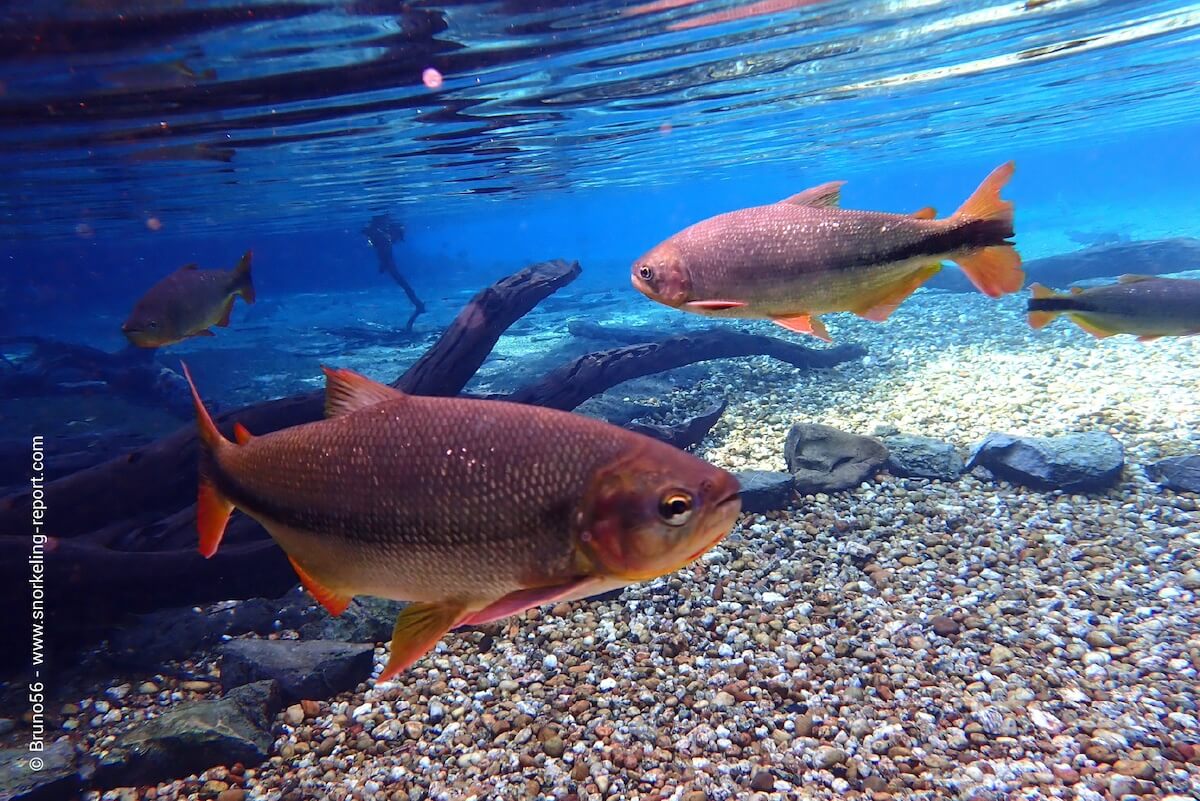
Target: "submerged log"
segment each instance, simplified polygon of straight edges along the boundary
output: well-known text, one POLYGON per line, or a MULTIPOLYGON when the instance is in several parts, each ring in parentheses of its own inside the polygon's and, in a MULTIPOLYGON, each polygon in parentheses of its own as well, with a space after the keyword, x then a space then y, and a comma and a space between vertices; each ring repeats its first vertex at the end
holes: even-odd
POLYGON ((0 348, 15 346, 32 350, 27 357, 15 359, 4 356, 0 364, 0 397, 10 398, 110 394, 140 405, 162 408, 181 418, 191 413, 182 376, 154 362, 152 350, 132 347, 113 353, 81 344, 58 341, 38 336, 10 336, 0 338, 0 348))
MULTIPOLYGON (((194 510, 198 441, 191 425, 158 441, 46 484, 44 531, 54 535, 44 546, 45 583, 54 587, 54 611, 60 614, 59 626, 98 622, 122 612, 278 594, 296 582, 285 557, 256 522, 235 513, 217 555, 206 561, 195 551, 194 510)), ((551 372, 545 378, 509 396, 510 400, 568 410, 623 381, 709 359, 765 354, 802 369, 826 367, 861 356, 864 351, 853 344, 817 351, 796 343, 722 328, 588 354, 551 372)), ((579 264, 556 261, 535 265, 503 279, 477 294, 433 347, 392 385, 411 393, 448 396, 460 393, 495 345, 502 332, 543 299, 578 276, 579 264)), ((0 595, 15 608, 28 603, 31 493, 26 490, 0 500, 0 595)), ((322 393, 311 393, 250 406, 218 416, 218 426, 229 436, 234 420, 260 434, 321 418, 322 393)), ((719 416, 723 406, 684 433, 701 438, 719 416)), ((21 624, 16 616, 9 616, 8 628, 21 624)))
POLYGON ((623 426, 628 429, 662 441, 684 450, 700 443, 718 421, 728 405, 727 399, 723 399, 716 404, 700 414, 673 424, 639 423, 631 422, 623 426))

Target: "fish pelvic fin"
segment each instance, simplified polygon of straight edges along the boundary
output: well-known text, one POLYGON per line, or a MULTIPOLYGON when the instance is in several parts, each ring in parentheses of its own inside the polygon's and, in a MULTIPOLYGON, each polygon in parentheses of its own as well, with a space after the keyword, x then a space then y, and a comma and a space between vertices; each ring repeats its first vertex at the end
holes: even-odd
POLYGON ((336 417, 366 408, 384 401, 407 397, 405 393, 388 385, 377 382, 351 370, 321 366, 326 378, 326 386, 324 412, 327 418, 336 417))
POLYGON ((333 616, 339 616, 347 609, 351 602, 352 597, 330 589, 316 579, 309 573, 303 569, 294 557, 288 556, 289 560, 303 587, 333 616))
POLYGON ((447 632, 458 624, 467 614, 466 606, 459 602, 432 603, 418 602, 409 604, 397 617, 393 631, 389 659, 379 677, 380 682, 391 679, 412 665, 433 647, 447 632))
POLYGON ((1015 169, 1015 162, 1009 161, 993 170, 983 181, 974 192, 955 213, 956 217, 968 219, 993 221, 1005 224, 1009 232, 1000 238, 1011 236, 1014 217, 1014 208, 1012 202, 1000 198, 1000 192, 1012 177, 1015 169))
POLYGON ((1028 306, 1027 319, 1032 329, 1041 329, 1057 318, 1062 311, 1046 307, 1057 305, 1046 301, 1061 301, 1066 299, 1043 285, 1035 283, 1030 286, 1031 296, 1028 306))
MULTIPOLYGON (((240 295, 247 304, 254 304, 256 295, 252 280, 251 269, 252 251, 248 249, 243 255, 234 270, 233 294, 240 295)), ((228 324, 226 311, 226 325, 228 324)))
POLYGON ((234 506, 218 489, 213 477, 218 468, 218 455, 222 448, 233 446, 219 431, 205 407, 186 364, 180 362, 191 393, 196 413, 199 437, 201 441, 201 453, 199 459, 199 482, 197 500, 197 528, 199 535, 199 551, 206 558, 212 557, 217 551, 234 506))
POLYGON ((783 317, 775 317, 771 318, 773 322, 793 332, 810 334, 826 342, 832 342, 829 332, 819 317, 805 314, 783 317))

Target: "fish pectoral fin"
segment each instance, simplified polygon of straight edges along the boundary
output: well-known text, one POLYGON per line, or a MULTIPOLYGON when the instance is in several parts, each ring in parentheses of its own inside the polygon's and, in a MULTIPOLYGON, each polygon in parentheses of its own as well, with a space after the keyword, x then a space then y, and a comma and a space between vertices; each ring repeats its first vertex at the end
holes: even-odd
POLYGON ((465 605, 457 602, 435 603, 418 602, 410 604, 398 615, 394 627, 389 659, 378 680, 382 682, 390 679, 409 667, 434 646, 445 634, 462 620, 466 611, 465 605))
POLYGON ((860 317, 876 322, 884 321, 909 297, 922 285, 943 268, 940 261, 923 266, 886 289, 886 292, 870 300, 869 304, 850 310, 860 317))
POLYGON ((407 397, 402 391, 381 383, 374 381, 351 370, 322 367, 326 380, 325 402, 324 411, 327 418, 335 417, 362 409, 384 401, 407 397))
POLYGON ((216 324, 217 326, 224 327, 228 327, 230 323, 231 313, 234 302, 232 294, 226 301, 222 309, 221 315, 216 324))
POLYGON ((823 322, 816 316, 804 314, 785 317, 775 317, 771 318, 773 322, 793 332, 810 334, 827 342, 833 342, 823 322))
POLYGON ((1099 339, 1106 338, 1112 336, 1117 332, 1105 329, 1081 316, 1081 315, 1068 313, 1068 318, 1082 329, 1088 333, 1099 339))
POLYGON ((601 583, 598 578, 588 576, 562 584, 544 587, 521 589, 508 594, 482 609, 471 614, 460 622, 458 626, 480 625, 521 613, 531 608, 554 602, 581 591, 586 592, 588 586, 601 583))
POLYGON ((840 203, 840 189, 847 182, 843 181, 833 181, 809 188, 778 202, 782 204, 805 206, 820 208, 828 208, 837 207, 840 203))
POLYGON ((304 570, 293 557, 289 556, 289 560, 303 587, 333 616, 339 616, 347 609, 351 602, 351 597, 337 592, 326 587, 304 570))
POLYGON ((909 216, 916 219, 932 220, 936 218, 937 213, 935 208, 930 206, 926 206, 910 214, 909 216))
POLYGON ((1005 245, 992 246, 951 255, 950 258, 960 266, 970 281, 982 292, 992 298, 998 298, 1005 294, 1020 291, 1024 282, 1024 273, 1021 267, 1021 259, 1014 247, 1005 245))
POLYGON ((1118 277, 1118 282, 1123 284, 1143 282, 1150 280, 1154 280, 1156 276, 1140 274, 1123 274, 1118 277))
POLYGON ((747 303, 734 300, 725 300, 715 299, 713 300, 707 300, 689 301, 685 305, 692 308, 707 310, 712 311, 733 309, 745 307, 747 303))

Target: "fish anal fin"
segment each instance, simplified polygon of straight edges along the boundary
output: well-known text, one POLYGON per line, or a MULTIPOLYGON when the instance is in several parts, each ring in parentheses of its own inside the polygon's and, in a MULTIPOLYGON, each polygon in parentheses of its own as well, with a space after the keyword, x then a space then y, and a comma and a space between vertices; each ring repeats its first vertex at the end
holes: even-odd
POLYGON ((875 322, 883 322, 909 297, 922 285, 943 268, 940 262, 935 262, 923 266, 907 275, 887 289, 885 293, 873 298, 868 305, 851 310, 859 316, 875 322))
POLYGON ((1116 332, 1110 331, 1101 327, 1078 314, 1068 314, 1068 317, 1077 325, 1086 332, 1099 339, 1107 338, 1114 335, 1116 332))
POLYGON ((514 615, 534 607, 554 602, 581 591, 586 591, 587 585, 600 583, 595 577, 586 577, 562 584, 546 587, 521 589, 504 596, 486 607, 471 614, 460 622, 458 626, 480 625, 514 615))
POLYGON ((240 445, 244 445, 254 437, 243 424, 237 421, 234 425, 234 434, 236 443, 240 445))
POLYGON ((800 314, 783 317, 775 317, 771 318, 773 322, 793 332, 810 334, 827 342, 833 342, 823 322, 816 316, 805 314, 800 314))
POLYGON ((465 616, 465 605, 453 602, 439 603, 416 602, 408 605, 397 617, 393 631, 389 659, 379 677, 380 682, 389 680, 412 665, 433 647, 446 633, 457 625, 465 616))
POLYGON ((1123 274, 1118 277, 1118 282, 1123 284, 1144 282, 1145 281, 1154 280, 1158 276, 1139 274, 1123 274))
POLYGON ((935 208, 930 206, 926 206, 910 214, 910 216, 916 219, 931 220, 936 218, 937 213, 935 208))
POLYGON ((289 560, 303 587, 333 616, 340 616, 348 607, 352 598, 327 588, 302 568, 294 558, 289 556, 289 560))
POLYGON ((1019 291, 1024 284, 1024 273, 1021 267, 1021 259, 1014 247, 1001 245, 977 249, 955 254, 950 257, 961 267, 968 278, 980 291, 992 298, 1019 291))
POLYGON ((321 367, 327 379, 324 410, 326 417, 331 418, 369 407, 381 402, 406 397, 405 393, 387 385, 374 381, 351 370, 321 367))
POLYGON ((809 188, 786 198, 778 203, 821 208, 829 208, 838 207, 840 203, 840 189, 847 182, 843 181, 832 181, 809 188))
POLYGON ((217 551, 224 534, 225 528, 235 506, 219 492, 209 476, 202 473, 200 479, 197 500, 197 528, 199 535, 199 552, 206 558, 211 558, 217 551))
POLYGON ((224 327, 228 327, 230 323, 230 319, 234 301, 234 297, 231 295, 225 302, 220 317, 216 323, 217 326, 224 327))
POLYGON ((690 301, 685 304, 689 307, 709 311, 714 311, 727 310, 745 307, 747 304, 741 301, 718 299, 704 300, 690 301))

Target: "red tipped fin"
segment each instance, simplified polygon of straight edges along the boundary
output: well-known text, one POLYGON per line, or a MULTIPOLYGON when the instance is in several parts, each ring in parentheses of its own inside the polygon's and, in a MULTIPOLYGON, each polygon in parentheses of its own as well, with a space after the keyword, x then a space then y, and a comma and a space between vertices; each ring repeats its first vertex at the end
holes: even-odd
POLYGON ((206 558, 210 558, 217 552, 228 521, 234 508, 233 504, 223 497, 209 478, 202 474, 200 478, 197 503, 197 528, 199 535, 199 552, 206 558))
POLYGON ((426 653, 451 629, 465 617, 465 606, 457 603, 438 604, 420 602, 409 604, 399 615, 395 623, 388 662, 379 677, 378 681, 386 681, 412 665, 426 653))
POLYGON ((229 443, 221 434, 206 409, 195 385, 189 369, 185 363, 181 361, 181 368, 190 390, 197 420, 199 435, 206 448, 210 450, 217 450, 221 445, 229 443))
POLYGON ((961 267, 968 278, 980 291, 992 298, 997 298, 1005 294, 1020 291, 1024 282, 1024 273, 1021 267, 1021 258, 1012 246, 994 246, 952 255, 951 259, 961 267))
POLYGON ((955 216, 979 220, 993 220, 1007 222, 1010 227, 1013 220, 1013 203, 1000 197, 1000 192, 1012 177, 1015 169, 1015 163, 1011 161, 998 167, 989 174, 970 197, 957 211, 955 216))
POLYGON ((333 616, 340 616, 348 607, 352 598, 329 589, 316 580, 300 566, 294 558, 289 556, 289 560, 303 587, 333 616))
POLYGON ((733 300, 715 300, 707 300, 689 301, 686 305, 692 308, 713 311, 726 310, 745 307, 747 303, 733 300))
POLYGON ((252 281, 251 270, 252 250, 247 250, 243 255, 234 270, 234 282, 233 293, 241 296, 247 304, 254 304, 256 296, 252 281))
POLYGON ((930 220, 935 219, 937 213, 935 207, 928 206, 917 210, 910 215, 912 217, 918 219, 930 220))
POLYGON ((363 409, 384 401, 407 397, 403 392, 387 385, 374 381, 351 370, 321 367, 327 379, 324 410, 326 417, 331 418, 363 409))
POLYGON ((249 442, 254 437, 239 421, 234 426, 234 432, 235 440, 238 445, 243 445, 249 442))
POLYGON ((771 318, 773 322, 793 332, 809 334, 828 342, 833 342, 822 321, 816 316, 802 314, 788 317, 777 317, 771 318))
POLYGON ((822 208, 832 208, 840 205, 840 189, 847 182, 843 181, 832 181, 805 190, 778 202, 785 204, 822 208))
POLYGON ((593 577, 589 577, 556 586, 518 590, 508 594, 485 608, 471 614, 460 622, 458 626, 479 625, 515 615, 533 607, 555 602, 562 598, 584 591, 588 584, 600 584, 599 580, 593 577))

